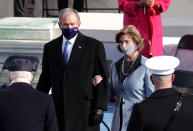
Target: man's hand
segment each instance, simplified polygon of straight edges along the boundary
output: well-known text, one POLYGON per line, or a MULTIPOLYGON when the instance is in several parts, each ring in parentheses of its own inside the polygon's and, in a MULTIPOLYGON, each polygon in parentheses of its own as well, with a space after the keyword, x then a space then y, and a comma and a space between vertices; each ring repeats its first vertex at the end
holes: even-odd
POLYGON ((103 79, 101 76, 102 75, 96 75, 95 77, 94 75, 93 82, 94 87, 95 86, 100 83, 103 79))
POLYGON ((89 117, 89 124, 92 126, 100 124, 102 122, 104 114, 104 111, 100 109, 97 109, 92 112, 91 113, 89 117))

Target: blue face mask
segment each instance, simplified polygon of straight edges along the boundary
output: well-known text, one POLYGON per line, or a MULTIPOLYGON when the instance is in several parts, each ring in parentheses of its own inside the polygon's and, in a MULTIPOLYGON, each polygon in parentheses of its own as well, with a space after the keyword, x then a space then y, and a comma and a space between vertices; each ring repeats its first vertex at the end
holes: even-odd
POLYGON ((76 28, 64 28, 62 29, 62 33, 64 36, 65 37, 68 39, 70 39, 74 37, 78 32, 78 27, 74 27, 76 28))

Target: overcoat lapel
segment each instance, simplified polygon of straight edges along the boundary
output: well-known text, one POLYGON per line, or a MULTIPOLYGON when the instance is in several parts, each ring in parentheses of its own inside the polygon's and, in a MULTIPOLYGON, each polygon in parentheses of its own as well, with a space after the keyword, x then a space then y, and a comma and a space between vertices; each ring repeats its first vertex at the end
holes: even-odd
POLYGON ((76 59, 77 61, 81 55, 80 55, 84 50, 85 47, 84 42, 84 36, 79 32, 76 40, 75 41, 71 54, 67 65, 66 68, 70 67, 75 61, 76 63, 76 59))
POLYGON ((55 50, 54 49, 55 53, 52 53, 57 55, 53 56, 53 57, 55 60, 55 64, 60 65, 61 65, 61 68, 63 72, 65 68, 64 59, 64 58, 62 54, 62 48, 63 36, 61 35, 58 40, 57 45, 56 43, 55 50))

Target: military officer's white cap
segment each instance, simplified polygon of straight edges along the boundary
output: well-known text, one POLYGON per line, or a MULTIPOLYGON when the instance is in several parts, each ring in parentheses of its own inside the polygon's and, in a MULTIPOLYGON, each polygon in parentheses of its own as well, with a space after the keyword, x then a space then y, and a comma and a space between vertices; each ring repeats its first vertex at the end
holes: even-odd
POLYGON ((151 71, 152 74, 159 75, 168 75, 174 73, 175 69, 180 63, 179 59, 177 57, 171 56, 155 56, 157 57, 153 57, 147 60, 145 64, 147 68, 151 71))

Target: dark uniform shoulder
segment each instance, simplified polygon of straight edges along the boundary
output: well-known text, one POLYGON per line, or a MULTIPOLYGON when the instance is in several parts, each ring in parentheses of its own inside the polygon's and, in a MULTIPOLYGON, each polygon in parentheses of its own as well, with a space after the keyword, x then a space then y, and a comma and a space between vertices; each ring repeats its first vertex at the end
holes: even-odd
POLYGON ((150 97, 149 97, 145 98, 145 99, 138 102, 139 104, 143 104, 148 102, 152 100, 152 98, 150 97))
POLYGON ((41 92, 37 90, 32 90, 34 91, 30 93, 32 94, 30 95, 32 99, 32 95, 34 100, 38 100, 37 104, 38 102, 40 104, 41 103, 45 103, 42 105, 46 105, 50 102, 51 96, 45 93, 41 92))
POLYGON ((2 84, 4 85, 0 85, 0 89, 4 89, 10 87, 6 84, 2 84))
POLYGON ((192 99, 193 101, 193 94, 184 93, 180 95, 183 97, 181 98, 188 99, 192 99))
POLYGON ((185 93, 181 93, 181 96, 185 96, 184 97, 188 96, 192 96, 193 98, 193 94, 185 93))
POLYGON ((48 98, 50 96, 46 93, 42 92, 38 90, 34 90, 36 94, 42 97, 48 98))
POLYGON ((150 98, 152 97, 147 97, 147 98, 143 100, 136 103, 136 106, 140 108, 141 107, 149 107, 150 106, 155 102, 154 99, 150 98))

